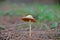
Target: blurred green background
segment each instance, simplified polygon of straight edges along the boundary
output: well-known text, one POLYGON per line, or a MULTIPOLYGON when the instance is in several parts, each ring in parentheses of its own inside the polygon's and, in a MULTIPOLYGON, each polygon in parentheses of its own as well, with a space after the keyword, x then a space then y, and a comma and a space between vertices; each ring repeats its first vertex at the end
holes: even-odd
POLYGON ((8 0, 0 0, 0 16, 3 16, 7 14, 10 16, 17 16, 26 15, 24 16, 29 15, 31 14, 37 21, 36 25, 38 29, 41 25, 43 25, 47 28, 45 29, 54 28, 58 27, 58 23, 60 22, 60 6, 58 2, 59 1, 50 1, 50 2, 46 0, 46 2, 38 0, 37 2, 37 0, 33 1, 29 0, 31 1, 24 0, 26 1, 22 0, 18 1, 20 0, 17 0, 13 1, 15 0, 12 1, 8 0), (47 25, 50 24, 45 22, 47 22, 51 22, 51 25, 47 25))

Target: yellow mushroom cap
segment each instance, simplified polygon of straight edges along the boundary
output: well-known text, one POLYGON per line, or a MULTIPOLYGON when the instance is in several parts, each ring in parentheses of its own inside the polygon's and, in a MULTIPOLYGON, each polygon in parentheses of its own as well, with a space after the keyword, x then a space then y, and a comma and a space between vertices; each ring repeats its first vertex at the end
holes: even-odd
POLYGON ((23 21, 27 22, 31 21, 32 22, 36 22, 36 21, 33 17, 32 15, 27 15, 27 16, 22 18, 23 21))

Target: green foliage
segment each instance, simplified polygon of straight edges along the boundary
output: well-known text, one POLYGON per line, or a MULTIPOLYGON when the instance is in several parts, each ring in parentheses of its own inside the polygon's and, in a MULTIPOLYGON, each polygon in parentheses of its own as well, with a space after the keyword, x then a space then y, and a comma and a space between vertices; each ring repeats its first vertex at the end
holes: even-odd
POLYGON ((10 10, 9 10, 5 12, 5 15, 13 16, 14 15, 14 11, 10 10))
MULTIPOLYGON (((39 11, 39 13, 37 17, 38 17, 38 19, 40 22, 40 24, 42 20, 43 24, 45 20, 48 21, 53 22, 51 26, 51 27, 52 28, 56 28, 58 25, 58 21, 60 18, 60 13, 59 12, 55 13, 57 7, 58 8, 60 9, 59 7, 55 6, 56 8, 55 9, 52 7, 49 8, 49 6, 44 5, 46 6, 37 6, 37 8, 39 11)), ((49 26, 46 24, 44 24, 46 30, 47 28, 47 31, 50 27, 50 26, 49 26)), ((57 10, 58 10, 58 9, 57 8, 57 10)))
POLYGON ((54 28, 58 27, 58 22, 55 22, 49 27, 54 28))
MULTIPOLYGON (((54 22, 56 22, 60 21, 60 11, 56 13, 56 10, 60 10, 60 6, 52 5, 54 6, 49 5, 51 6, 47 5, 42 5, 38 4, 34 4, 31 6, 25 6, 20 8, 16 10, 9 10, 5 12, 6 14, 9 13, 7 14, 11 16, 12 15, 18 16, 22 15, 26 15, 30 14, 34 16, 32 17, 35 17, 39 23, 37 24, 40 26, 42 20, 43 24, 45 21, 51 21, 52 22, 53 20, 54 23, 52 23, 51 28, 53 28, 57 27, 57 23, 54 22)), ((46 28, 47 30, 48 28, 48 26, 44 24, 46 28)), ((0 15, 3 15, 3 12, 0 12, 0 15)), ((15 6, 16 6, 16 5, 15 4, 15 6)))
POLYGON ((24 9, 26 8, 22 8, 18 9, 16 12, 15 10, 15 15, 18 15, 27 14, 27 10, 24 9))
POLYGON ((2 11, 0 11, 0 16, 3 16, 4 15, 2 11))
POLYGON ((0 25, 0 30, 4 30, 5 29, 4 26, 0 25))
POLYGON ((49 21, 55 20, 56 16, 55 18, 55 11, 52 9, 42 8, 41 7, 42 11, 40 11, 38 16, 38 20, 44 20, 42 19, 49 21))
POLYGON ((46 20, 50 21, 55 20, 56 16, 55 18, 55 13, 52 9, 52 11, 49 11, 46 15, 46 20))

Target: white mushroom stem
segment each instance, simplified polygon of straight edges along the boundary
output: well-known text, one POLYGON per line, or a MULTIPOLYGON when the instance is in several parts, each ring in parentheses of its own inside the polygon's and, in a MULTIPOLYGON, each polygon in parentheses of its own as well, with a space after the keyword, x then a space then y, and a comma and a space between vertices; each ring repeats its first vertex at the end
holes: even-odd
POLYGON ((29 20, 29 28, 30 26, 29 32, 29 36, 31 39, 31 20, 29 20))

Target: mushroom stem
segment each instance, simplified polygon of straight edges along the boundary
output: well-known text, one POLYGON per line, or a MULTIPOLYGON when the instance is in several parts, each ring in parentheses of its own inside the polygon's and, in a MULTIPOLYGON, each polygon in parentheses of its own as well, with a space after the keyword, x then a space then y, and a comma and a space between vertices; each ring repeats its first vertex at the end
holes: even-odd
POLYGON ((29 28, 30 26, 29 32, 29 36, 31 39, 31 20, 29 20, 29 28))

